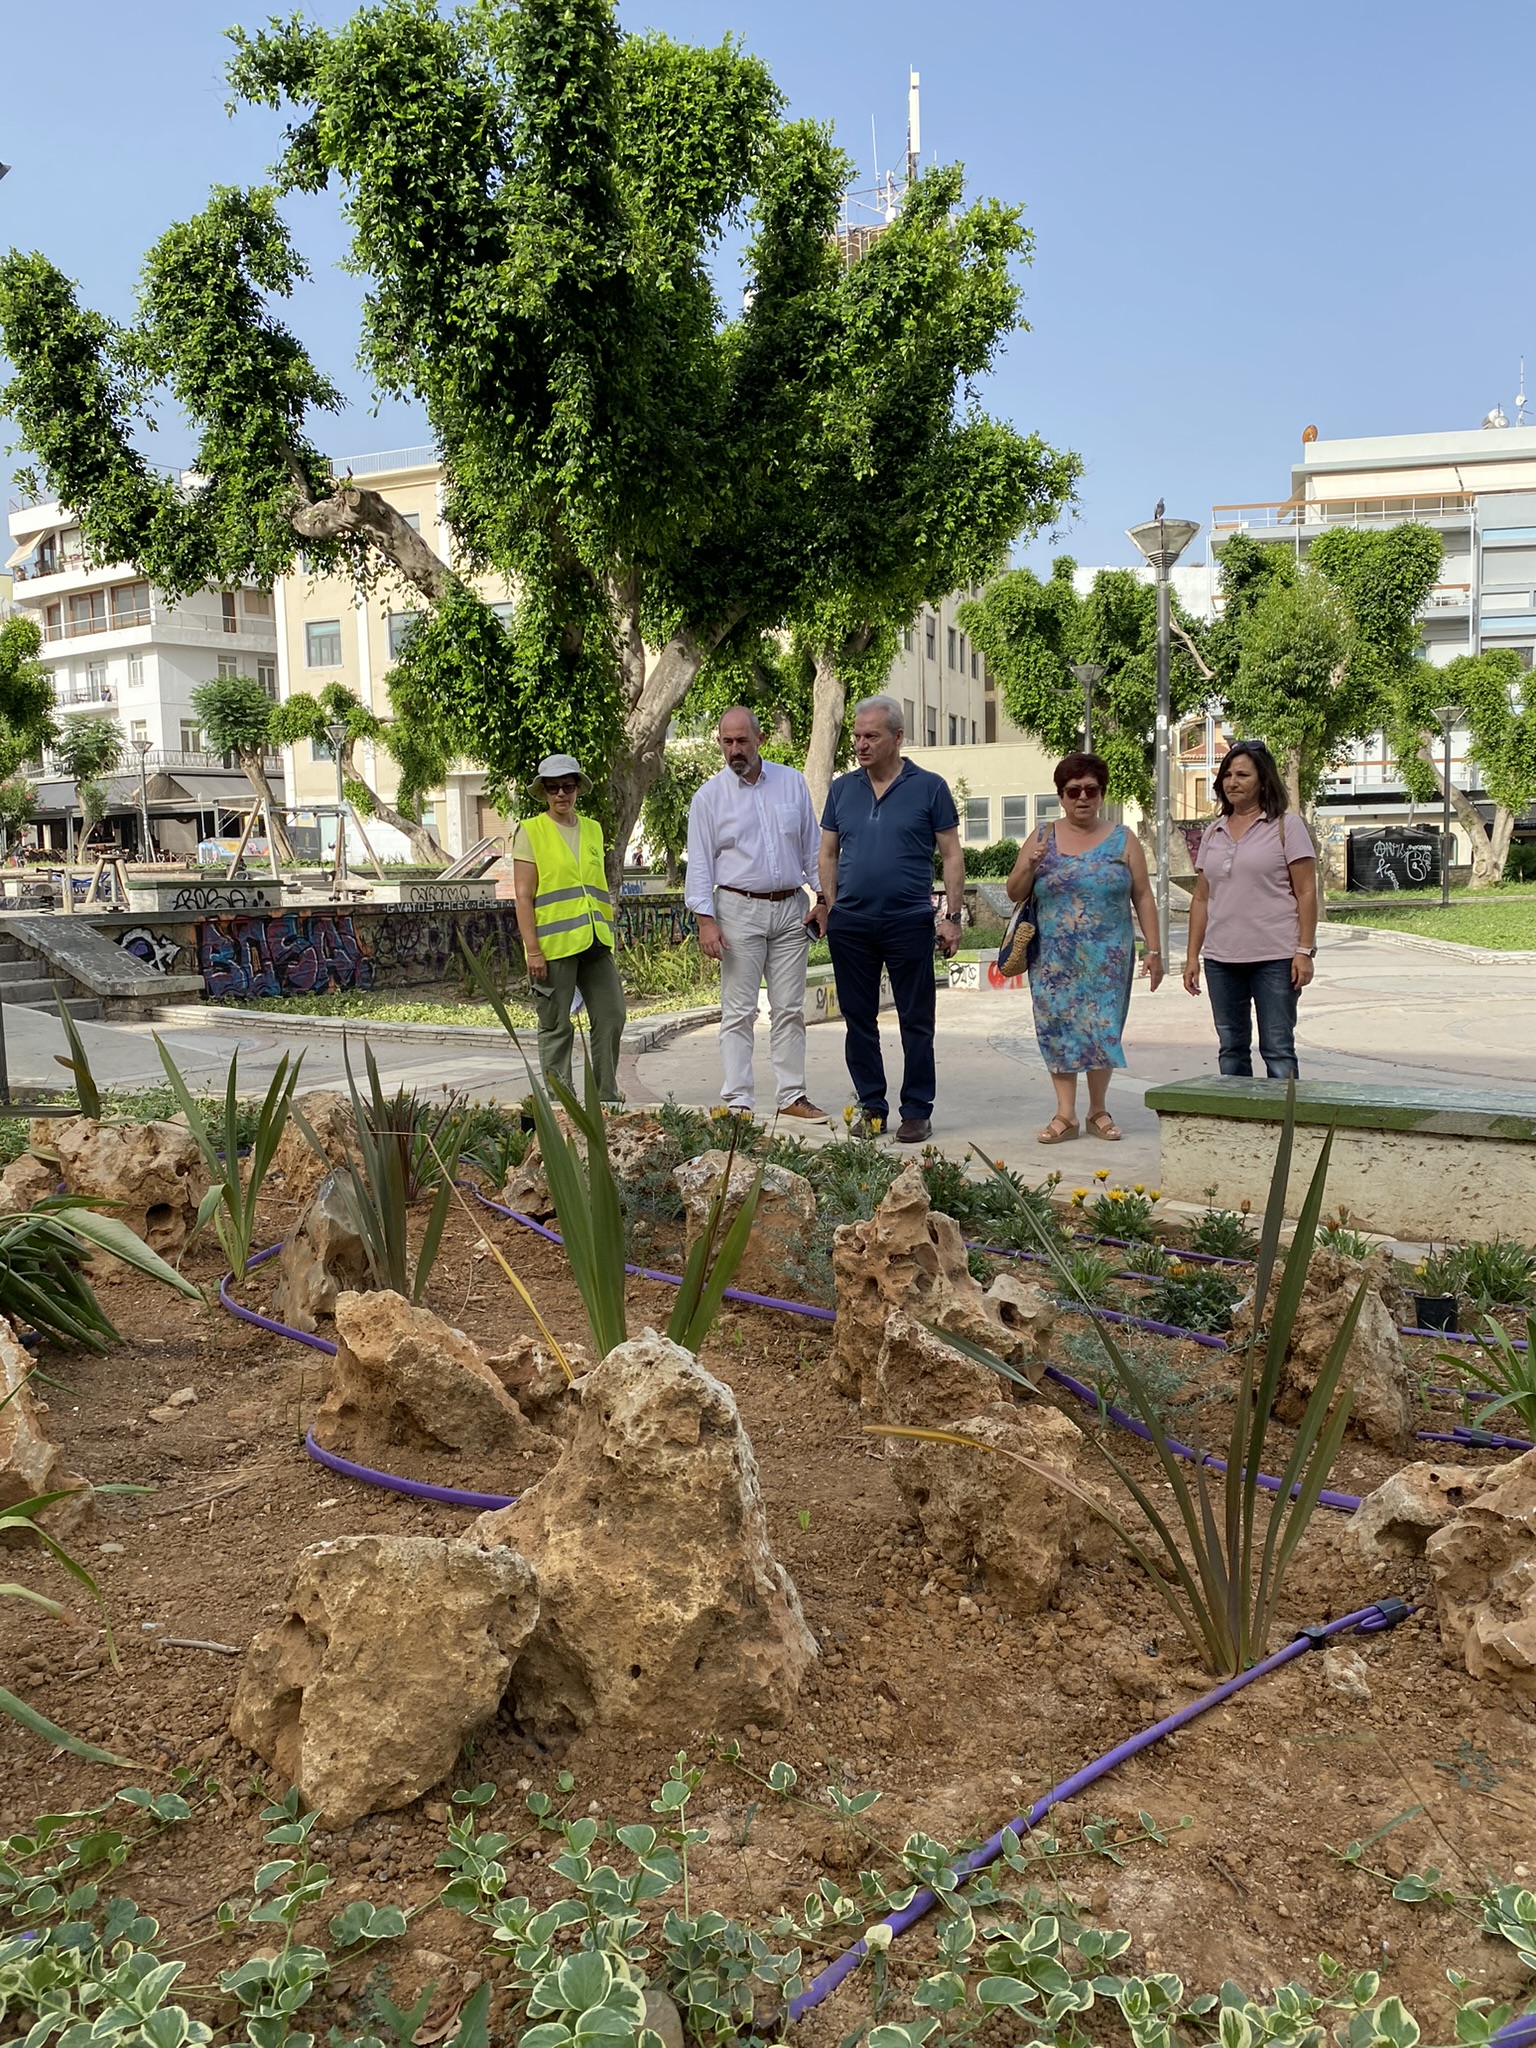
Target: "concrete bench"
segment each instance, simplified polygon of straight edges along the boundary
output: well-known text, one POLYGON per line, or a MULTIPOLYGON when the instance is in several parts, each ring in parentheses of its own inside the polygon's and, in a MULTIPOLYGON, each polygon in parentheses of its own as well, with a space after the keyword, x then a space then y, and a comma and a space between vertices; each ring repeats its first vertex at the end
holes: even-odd
MULTIPOLYGON (((1297 1083, 1295 1142, 1287 1212, 1296 1215, 1329 1125, 1335 1129, 1326 1197, 1329 1210, 1342 1203, 1362 1229, 1416 1241, 1458 1241, 1504 1234, 1536 1242, 1536 1097, 1488 1089, 1401 1087, 1302 1080, 1297 1083)), ((1214 1185, 1224 1206, 1250 1196, 1257 1212, 1263 1205, 1284 1116, 1285 1082, 1215 1075, 1148 1088, 1144 1100, 1159 1116, 1161 1187, 1168 1198, 1199 1203, 1214 1185)))

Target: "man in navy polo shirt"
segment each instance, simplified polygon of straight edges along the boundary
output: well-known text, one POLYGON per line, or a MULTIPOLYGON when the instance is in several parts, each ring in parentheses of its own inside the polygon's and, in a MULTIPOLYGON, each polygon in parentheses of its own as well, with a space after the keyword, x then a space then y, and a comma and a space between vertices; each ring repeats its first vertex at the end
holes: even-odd
POLYGON ((888 971, 900 1026, 904 1060, 897 1142, 915 1144, 929 1138, 935 1093, 935 944, 948 957, 958 948, 964 874, 956 805, 944 779, 902 758, 903 712, 896 698, 882 694, 862 701, 856 708, 853 745, 859 768, 833 780, 823 815, 818 866, 838 1001, 846 1026, 846 1062, 861 1109, 857 1133, 868 1136, 875 1122, 888 1129, 888 1100, 878 1021, 881 970, 888 971), (946 905, 936 929, 932 902, 934 847, 941 855, 946 905))

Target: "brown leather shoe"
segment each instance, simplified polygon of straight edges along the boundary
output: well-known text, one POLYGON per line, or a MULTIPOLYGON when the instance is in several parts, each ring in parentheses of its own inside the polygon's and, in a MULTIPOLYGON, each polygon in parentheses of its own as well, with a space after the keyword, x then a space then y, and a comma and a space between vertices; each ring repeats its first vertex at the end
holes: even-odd
POLYGON ((926 1142, 931 1135, 931 1121, 927 1119, 905 1119, 901 1123, 896 1134, 896 1142, 903 1144, 916 1144, 926 1142))
POLYGON ((817 1106, 805 1095, 795 1101, 782 1107, 778 1112, 779 1115, 807 1121, 827 1121, 826 1113, 817 1106))

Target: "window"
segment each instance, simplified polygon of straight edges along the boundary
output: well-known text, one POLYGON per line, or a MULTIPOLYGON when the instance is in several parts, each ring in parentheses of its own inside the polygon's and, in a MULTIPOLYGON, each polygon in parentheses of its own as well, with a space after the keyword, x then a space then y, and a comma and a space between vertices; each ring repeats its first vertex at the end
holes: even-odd
POLYGON ((929 707, 926 712, 926 744, 930 747, 937 746, 937 710, 933 707, 929 707))
POLYGON ((504 629, 510 631, 512 625, 515 607, 513 601, 498 601, 488 607, 504 629))
POLYGON ((133 720, 130 724, 130 742, 135 743, 148 738, 148 729, 146 720, 133 720))
POLYGON ((270 591, 247 589, 243 595, 243 604, 246 617, 265 621, 273 619, 273 597, 270 591))
POLYGON ((1536 548, 1487 548, 1483 555, 1483 581, 1485 587, 1528 587, 1536 583, 1536 548))
POLYGON ((948 719, 948 744, 952 747, 957 744, 957 726, 958 722, 956 716, 950 715, 948 719))
POLYGON ((964 805, 964 838, 968 843, 987 844, 990 830, 990 798, 966 798, 964 805))
POLYGON ((389 660, 393 662, 398 660, 410 630, 422 615, 419 611, 390 612, 387 622, 389 660))
POLYGON ((179 726, 181 752, 189 754, 201 753, 203 744, 202 730, 198 722, 182 719, 179 726))
POLYGON ((339 620, 309 621, 305 625, 306 647, 306 665, 310 668, 340 667, 342 662, 341 643, 341 626, 339 620))
POLYGON ((908 652, 912 651, 914 640, 913 629, 908 625, 902 629, 902 646, 904 651, 908 652))
POLYGON ((224 631, 228 633, 238 632, 238 622, 236 593, 231 590, 221 591, 221 618, 224 631))
POLYGON ((914 735, 916 731, 913 700, 903 699, 904 719, 904 732, 909 735, 914 735))
POLYGON ((312 764, 326 764, 334 762, 335 754, 328 740, 317 737, 310 742, 312 764))
POLYGON ((240 673, 240 662, 238 656, 218 656, 218 675, 220 679, 232 679, 238 677, 240 673))
POLYGON ((1036 798, 1036 816, 1037 824, 1042 824, 1061 815, 1061 801, 1054 793, 1041 795, 1036 798))
POLYGON ((979 658, 973 644, 970 656, 970 672, 973 680, 979 678, 979 658))
POLYGON ((408 511, 401 514, 406 525, 414 532, 419 534, 421 529, 421 515, 419 511, 408 511))
POLYGON ((103 662, 93 662, 88 665, 86 671, 86 695, 89 702, 111 701, 107 680, 107 665, 103 662))
POLYGON ((129 654, 127 669, 127 681, 130 688, 142 688, 144 681, 144 660, 141 654, 129 654))
POLYGON ((275 703, 278 699, 277 665, 275 660, 269 658, 258 660, 256 666, 256 679, 269 699, 275 703))
POLYGON ((1202 775, 1194 779, 1194 807, 1197 813, 1202 813, 1210 807, 1210 796, 1208 780, 1202 775))
POLYGON ((110 594, 112 619, 115 626, 128 626, 148 623, 150 618, 150 592, 148 583, 143 580, 113 587, 110 594))
POLYGON ((45 609, 45 639, 56 640, 63 637, 62 608, 59 603, 51 603, 45 609))
POLYGON ((925 621, 925 636, 926 656, 931 660, 936 659, 936 641, 937 621, 933 615, 928 615, 925 621))
POLYGON ((984 724, 985 742, 989 744, 997 741, 997 707, 995 699, 989 698, 984 705, 984 724))
POLYGON ((105 590, 94 590, 73 595, 68 599, 69 617, 69 628, 71 635, 96 632, 105 630, 107 619, 107 602, 105 590))
POLYGON ((952 626, 947 629, 947 664, 950 669, 955 669, 957 665, 957 630, 952 626))
POLYGON ((1002 837, 1022 842, 1029 834, 1029 799, 1025 796, 1005 796, 1002 800, 1002 837))
POLYGON ((959 666, 963 675, 966 668, 968 655, 968 643, 966 634, 962 632, 958 635, 959 655, 959 666))
POLYGON ((970 721, 970 741, 972 745, 977 744, 977 727, 975 719, 970 721))

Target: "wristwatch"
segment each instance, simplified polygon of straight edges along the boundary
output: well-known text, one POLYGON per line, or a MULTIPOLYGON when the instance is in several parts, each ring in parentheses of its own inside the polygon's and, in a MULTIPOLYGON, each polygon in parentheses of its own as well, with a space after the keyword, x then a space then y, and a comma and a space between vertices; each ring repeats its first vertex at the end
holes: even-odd
POLYGON ((1309 957, 1315 959, 1319 950, 1315 944, 1308 948, 1298 948, 1298 951, 1304 953, 1309 957))
POLYGON ((959 925, 963 922, 961 914, 945 912, 940 915, 938 921, 959 925))

